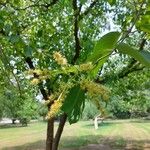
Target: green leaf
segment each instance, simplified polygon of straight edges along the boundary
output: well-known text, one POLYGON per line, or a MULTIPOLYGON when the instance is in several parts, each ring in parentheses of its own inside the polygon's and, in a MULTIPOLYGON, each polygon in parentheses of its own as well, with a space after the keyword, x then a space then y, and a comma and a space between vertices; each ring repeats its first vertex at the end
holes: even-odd
POLYGON ((18 35, 11 35, 10 37, 10 41, 14 44, 21 42, 20 41, 20 36, 18 35))
POLYGON ((87 61, 91 61, 96 64, 94 68, 90 73, 91 78, 92 77, 95 77, 97 74, 102 65, 105 63, 109 56, 109 54, 111 54, 116 45, 118 40, 120 36, 120 33, 118 32, 110 32, 108 33, 101 38, 96 44, 92 54, 87 60, 87 61))
POLYGON ((127 44, 123 43, 120 43, 116 48, 121 52, 125 54, 127 54, 131 56, 135 59, 137 60, 144 65, 148 67, 150 67, 150 52, 146 51, 139 51, 136 49, 131 47, 127 44))
POLYGON ((116 2, 116 0, 107 0, 108 2, 111 6, 115 4, 116 2))
POLYGON ((10 32, 12 28, 10 24, 6 24, 4 28, 7 35, 8 33, 9 35, 9 31, 10 32))
POLYGON ((33 50, 31 46, 26 46, 24 50, 25 56, 28 57, 32 57, 32 52, 33 50))
POLYGON ((40 29, 37 33, 37 36, 40 37, 43 35, 43 30, 40 29))
POLYGON ((141 30, 147 33, 150 33, 150 25, 149 24, 145 24, 141 26, 141 30))
POLYGON ((110 32, 108 33, 101 38, 96 44, 94 48, 93 53, 91 54, 87 60, 88 61, 96 62, 97 60, 102 58, 103 57, 108 55, 112 52, 115 47, 118 40, 120 36, 120 33, 118 32, 110 32))
POLYGON ((4 23, 3 19, 0 18, 0 29, 2 29, 4 25, 4 23))
POLYGON ((94 68, 94 69, 91 70, 90 75, 93 79, 98 73, 103 64, 107 61, 108 57, 107 57, 105 58, 104 58, 97 63, 94 68))
POLYGON ((61 109, 68 115, 68 119, 70 124, 75 123, 78 121, 82 113, 84 107, 85 99, 85 92, 81 89, 79 85, 75 86, 70 90, 70 91, 64 102, 64 103, 61 109))

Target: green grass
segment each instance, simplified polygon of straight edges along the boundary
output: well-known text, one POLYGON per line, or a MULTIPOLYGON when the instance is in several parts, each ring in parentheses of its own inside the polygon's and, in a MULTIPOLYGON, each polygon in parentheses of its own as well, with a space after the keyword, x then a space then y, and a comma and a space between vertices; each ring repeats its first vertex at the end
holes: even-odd
MULTIPOLYGON (((144 150, 150 140, 150 121, 132 120, 117 120, 115 121, 104 121, 104 123, 100 124, 98 130, 94 130, 94 126, 92 121, 81 121, 78 123, 71 125, 71 126, 67 123, 65 127, 61 142, 60 143, 60 149, 67 148, 69 149, 74 148, 81 147, 85 145, 92 144, 104 144, 108 145, 113 149, 120 149, 120 150, 125 148, 128 147, 132 149, 132 147, 139 149, 144 150)), ((11 126, 0 126, 0 149, 3 150, 41 150, 45 148, 46 126, 46 122, 35 122, 37 123, 32 123, 27 126, 29 127, 11 126)), ((57 127, 57 122, 56 125, 57 127)))

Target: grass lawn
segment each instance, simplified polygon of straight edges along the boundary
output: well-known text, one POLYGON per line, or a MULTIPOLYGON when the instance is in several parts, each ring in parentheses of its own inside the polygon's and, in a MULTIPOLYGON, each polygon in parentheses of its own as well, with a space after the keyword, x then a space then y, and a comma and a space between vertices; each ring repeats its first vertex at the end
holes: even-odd
MULTIPOLYGON (((100 145, 100 144, 105 146, 105 145, 109 146, 112 150, 121 150, 125 149, 136 150, 150 150, 150 121, 138 120, 116 120, 114 121, 103 121, 105 122, 101 124, 100 123, 98 131, 94 129, 93 122, 87 121, 81 121, 78 123, 71 125, 71 126, 67 123, 65 127, 64 131, 60 145, 60 150, 71 150, 73 147, 73 150, 78 150, 79 147, 82 147, 88 150, 90 144, 100 145)), ((37 122, 35 123, 31 123, 28 127, 24 127, 0 126, 0 150, 43 150, 45 147, 46 127, 46 123, 44 122, 37 122)), ((89 149, 94 150, 94 147, 89 149)), ((56 125, 57 127, 57 122, 56 125)))

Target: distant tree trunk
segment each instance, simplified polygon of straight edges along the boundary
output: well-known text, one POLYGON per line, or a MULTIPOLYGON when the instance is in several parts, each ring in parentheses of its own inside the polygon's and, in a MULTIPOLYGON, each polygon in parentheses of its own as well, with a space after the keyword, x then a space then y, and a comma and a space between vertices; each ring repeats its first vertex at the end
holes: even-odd
POLYGON ((54 118, 52 118, 48 120, 47 127, 47 133, 46 146, 46 150, 52 150, 53 143, 54 131, 54 118))
POLYGON ((12 124, 15 124, 16 119, 12 119, 12 124))
POLYGON ((55 138, 53 142, 53 146, 52 150, 58 150, 58 147, 60 140, 64 127, 65 123, 67 119, 67 115, 65 114, 63 114, 60 119, 59 127, 58 128, 56 133, 55 138))

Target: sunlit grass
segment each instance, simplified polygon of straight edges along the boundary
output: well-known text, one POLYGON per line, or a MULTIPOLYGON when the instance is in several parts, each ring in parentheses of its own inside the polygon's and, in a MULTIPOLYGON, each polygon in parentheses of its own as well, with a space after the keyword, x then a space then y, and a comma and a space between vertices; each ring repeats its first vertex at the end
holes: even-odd
MULTIPOLYGON (((99 124, 99 126, 98 131, 94 129, 93 121, 81 121, 78 123, 72 125, 66 124, 60 145, 60 149, 66 148, 71 149, 71 148, 80 147, 84 145, 93 144, 99 144, 101 143, 109 145, 113 148, 112 149, 122 148, 126 147, 128 143, 130 143, 134 146, 141 148, 145 144, 146 140, 150 140, 150 121, 130 120, 123 121, 121 120, 118 120, 114 121, 104 121, 104 123, 99 124)), ((9 127, 4 126, 0 126, 0 149, 5 150, 41 150, 45 148, 46 126, 46 122, 36 122, 30 124, 26 127, 22 127, 18 126, 14 127, 9 126, 9 127)), ((58 126, 56 122, 55 127, 58 126)))

